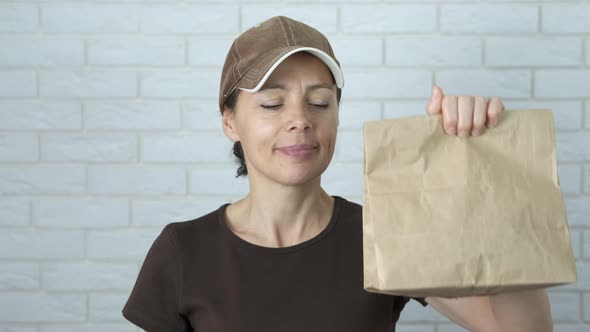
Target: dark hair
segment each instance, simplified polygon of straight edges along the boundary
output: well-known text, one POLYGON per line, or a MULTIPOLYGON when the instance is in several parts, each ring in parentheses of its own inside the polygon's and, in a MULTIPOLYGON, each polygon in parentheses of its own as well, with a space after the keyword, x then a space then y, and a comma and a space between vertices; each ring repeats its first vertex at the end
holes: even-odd
MULTIPOLYGON (((248 172, 246 165, 244 153, 242 146, 240 141, 235 141, 233 147, 232 152, 239 164, 236 175, 236 177, 247 176, 248 172)), ((225 100, 224 105, 230 110, 228 111, 233 111, 235 107, 240 91, 237 87, 225 100)), ((336 87, 337 100, 337 104, 340 105, 341 95, 341 89, 336 87)), ((221 110, 223 115, 224 110, 221 110)))

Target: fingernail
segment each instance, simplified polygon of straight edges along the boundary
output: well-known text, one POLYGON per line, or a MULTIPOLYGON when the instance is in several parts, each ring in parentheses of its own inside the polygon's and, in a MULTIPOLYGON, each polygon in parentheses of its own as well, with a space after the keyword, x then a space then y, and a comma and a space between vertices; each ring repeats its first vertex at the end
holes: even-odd
POLYGON ((454 135, 456 134, 456 131, 454 127, 447 127, 446 132, 447 130, 447 134, 454 135))
POLYGON ((458 136, 463 137, 465 137, 469 136, 467 132, 463 131, 459 131, 458 134, 458 136))
POLYGON ((471 136, 478 136, 482 133, 478 130, 480 129, 473 129, 471 134, 473 135, 471 136))

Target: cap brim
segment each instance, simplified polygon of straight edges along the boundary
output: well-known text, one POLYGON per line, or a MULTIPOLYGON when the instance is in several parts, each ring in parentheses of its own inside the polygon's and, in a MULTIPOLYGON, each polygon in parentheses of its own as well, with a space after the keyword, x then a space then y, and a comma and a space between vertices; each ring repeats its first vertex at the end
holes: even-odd
POLYGON ((247 92, 254 93, 260 90, 272 73, 286 58, 295 53, 305 51, 319 58, 330 70, 335 80, 336 86, 339 88, 343 88, 344 82, 342 71, 340 67, 333 58, 324 52, 318 49, 309 47, 290 47, 280 49, 265 56, 266 60, 262 59, 260 63, 271 65, 266 71, 264 67, 259 70, 252 68, 245 74, 237 88, 247 92), (272 61, 278 57, 277 61, 272 61), (250 85, 256 85, 253 87, 250 85))

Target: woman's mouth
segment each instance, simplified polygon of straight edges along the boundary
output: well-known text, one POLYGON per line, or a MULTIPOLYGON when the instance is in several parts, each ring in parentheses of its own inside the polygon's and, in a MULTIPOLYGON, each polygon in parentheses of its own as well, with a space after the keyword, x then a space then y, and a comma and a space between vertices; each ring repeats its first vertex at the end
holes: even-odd
POLYGON ((288 156, 297 158, 302 159, 307 157, 314 153, 317 149, 317 145, 307 144, 299 144, 297 145, 293 145, 280 148, 277 149, 283 154, 288 156))

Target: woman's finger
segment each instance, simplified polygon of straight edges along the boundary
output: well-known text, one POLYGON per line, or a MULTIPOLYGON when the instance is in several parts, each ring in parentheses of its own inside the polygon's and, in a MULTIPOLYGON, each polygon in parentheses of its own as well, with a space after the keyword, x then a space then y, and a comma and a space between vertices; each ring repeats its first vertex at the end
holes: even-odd
POLYGON ((489 128, 495 127, 500 119, 501 114, 505 109, 503 103, 499 97, 490 97, 488 104, 487 111, 487 115, 486 126, 489 128))
POLYGON ((427 103, 426 110, 427 114, 432 115, 433 115, 437 114, 441 112, 441 104, 443 97, 443 93, 441 88, 436 85, 433 88, 431 96, 429 102, 427 103))
POLYGON ((443 126, 446 133, 450 135, 455 135, 457 130, 457 123, 458 119, 457 108, 457 96, 444 96, 442 104, 443 122, 443 126))
POLYGON ((462 137, 466 137, 470 136, 473 124, 474 100, 474 96, 459 96, 458 101, 458 114, 457 131, 458 135, 462 137))
POLYGON ((474 99, 473 125, 471 135, 476 136, 482 135, 485 129, 485 124, 487 116, 487 102, 483 96, 476 96, 474 99))

